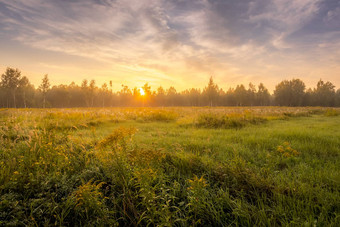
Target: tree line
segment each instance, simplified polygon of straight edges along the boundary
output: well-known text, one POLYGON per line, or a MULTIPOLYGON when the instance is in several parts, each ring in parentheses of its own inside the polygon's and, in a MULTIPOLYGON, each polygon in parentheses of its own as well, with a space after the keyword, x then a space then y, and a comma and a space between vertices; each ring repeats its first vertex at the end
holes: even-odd
POLYGON ((49 81, 48 74, 44 76, 39 87, 35 88, 26 76, 22 76, 18 69, 11 68, 7 68, 1 76, 0 87, 0 108, 13 108, 52 107, 58 108, 75 107, 96 107, 135 106, 267 106, 271 105, 286 106, 340 106, 340 89, 336 90, 334 85, 330 81, 325 82, 320 79, 314 88, 307 89, 303 81, 299 79, 285 80, 276 85, 274 92, 271 95, 262 82, 257 86, 251 83, 247 87, 241 84, 227 90, 224 90, 215 83, 211 77, 204 89, 199 89, 193 88, 178 92, 173 86, 166 89, 160 86, 154 91, 147 83, 142 87, 143 93, 140 88, 135 87, 132 89, 123 84, 120 91, 112 91, 112 81, 105 83, 98 87, 95 80, 83 80, 80 86, 73 82, 67 86, 63 84, 51 86, 49 81))

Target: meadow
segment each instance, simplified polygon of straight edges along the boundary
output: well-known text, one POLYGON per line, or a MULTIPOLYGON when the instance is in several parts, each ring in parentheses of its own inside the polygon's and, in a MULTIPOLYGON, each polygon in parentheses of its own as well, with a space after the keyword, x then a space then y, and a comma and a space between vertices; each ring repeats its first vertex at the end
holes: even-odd
POLYGON ((222 107, 210 108, 168 107, 164 108, 107 108, 53 109, 0 109, 0 225, 25 226, 46 226, 50 225, 69 226, 147 226, 254 226, 340 226, 340 108, 305 107, 301 108, 277 107, 222 107))

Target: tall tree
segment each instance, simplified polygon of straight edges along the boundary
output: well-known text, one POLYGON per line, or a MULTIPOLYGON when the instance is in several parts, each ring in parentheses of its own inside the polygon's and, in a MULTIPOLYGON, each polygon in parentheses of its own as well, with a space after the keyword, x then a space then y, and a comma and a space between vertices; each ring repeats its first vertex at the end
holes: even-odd
MULTIPOLYGON (((34 95, 34 88, 32 84, 31 85, 26 75, 19 80, 19 88, 18 86, 19 95, 21 95, 22 103, 24 108, 27 108, 28 106, 27 102, 28 100, 28 95, 32 99, 32 94, 34 95)), ((31 103, 32 101, 31 99, 31 103)))
POLYGON ((39 86, 39 90, 40 90, 43 96, 43 108, 46 108, 46 95, 48 91, 50 88, 50 84, 47 73, 46 75, 43 76, 45 77, 43 77, 41 85, 39 86))
POLYGON ((339 107, 340 105, 340 90, 339 88, 336 92, 336 93, 335 97, 336 95, 335 100, 335 106, 339 107))
POLYGON ((165 104, 165 91, 163 87, 161 86, 157 88, 157 92, 155 96, 155 99, 156 105, 160 106, 164 106, 165 104))
POLYGON ((305 94, 305 90, 306 86, 305 86, 304 82, 299 79, 293 79, 292 81, 291 79, 292 93, 292 97, 293 95, 292 102, 292 106, 302 106, 303 104, 305 94))
POLYGON ((112 96, 113 98, 112 90, 113 84, 112 80, 109 81, 110 89, 110 105, 112 108, 112 101, 113 103, 112 96))
POLYGON ((234 91, 234 96, 236 101, 236 105, 239 106, 244 106, 249 105, 248 92, 245 88, 243 84, 239 85, 237 85, 234 91))
POLYGON ((95 106, 94 105, 94 101, 96 88, 97 88, 95 84, 96 84, 95 80, 91 80, 89 86, 89 91, 91 99, 91 107, 95 106))
POLYGON ((316 105, 323 106, 334 106, 335 102, 335 86, 330 82, 329 81, 325 82, 320 79, 317 84, 317 86, 315 90, 314 88, 314 93, 315 97, 316 105))
POLYGON ((201 93, 200 89, 191 88, 189 91, 188 96, 189 94, 189 98, 190 106, 197 106, 199 105, 199 101, 201 97, 201 93))
POLYGON ((82 81, 81 88, 85 101, 87 107, 91 106, 90 105, 91 100, 89 99, 91 99, 90 95, 91 97, 88 85, 88 81, 85 79, 82 81))
POLYGON ((293 79, 289 81, 285 80, 276 85, 274 92, 275 100, 276 104, 283 106, 299 106, 303 105, 304 98, 305 94, 305 83, 298 79, 293 79))
POLYGON ((102 107, 105 107, 105 100, 107 100, 109 95, 109 91, 108 87, 106 83, 104 83, 101 88, 100 94, 102 99, 102 107))
POLYGON ((213 80, 212 75, 209 80, 208 84, 204 89, 203 93, 204 93, 208 100, 209 106, 211 106, 216 105, 219 94, 219 90, 217 85, 213 82, 213 80))
POLYGON ((47 103, 54 107, 63 108, 68 107, 71 100, 70 93, 71 89, 70 87, 66 85, 61 84, 56 86, 54 86, 49 90, 46 96, 47 103))
POLYGON ((176 90, 172 85, 171 88, 170 86, 168 90, 167 88, 166 94, 168 103, 168 105, 175 106, 173 105, 178 105, 177 100, 177 98, 178 94, 176 90))
POLYGON ((19 87, 19 83, 21 78, 21 72, 17 69, 10 68, 8 67, 5 72, 1 77, 1 81, 0 83, 2 87, 6 90, 7 96, 7 107, 12 107, 16 108, 16 96, 17 88, 19 87), (12 96, 13 101, 13 105, 10 105, 9 102, 10 97, 8 96, 12 96))
POLYGON ((252 106, 256 104, 256 88, 254 84, 250 83, 249 82, 248 95, 248 105, 251 105, 252 106))
POLYGON ((270 94, 268 90, 263 84, 264 83, 260 83, 258 86, 258 90, 256 94, 257 105, 263 106, 265 105, 269 105, 270 103, 270 94))
POLYGON ((224 99, 224 105, 229 106, 233 106, 237 105, 237 103, 235 95, 235 89, 230 87, 225 94, 224 99))
POLYGON ((148 83, 145 83, 142 88, 144 92, 144 96, 142 97, 143 101, 142 99, 143 103, 143 107, 146 103, 146 105, 150 105, 150 103, 152 99, 152 95, 151 86, 148 85, 148 83))
POLYGON ((133 95, 131 91, 127 85, 123 85, 122 83, 122 89, 118 92, 120 100, 120 105, 123 106, 128 106, 131 102, 131 98, 132 100, 133 95))

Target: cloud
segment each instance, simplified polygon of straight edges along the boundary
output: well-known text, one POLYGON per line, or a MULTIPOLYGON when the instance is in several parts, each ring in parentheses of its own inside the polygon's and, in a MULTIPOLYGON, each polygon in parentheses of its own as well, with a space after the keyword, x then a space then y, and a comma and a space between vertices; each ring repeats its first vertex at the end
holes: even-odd
MULTIPOLYGON (((218 80, 224 81, 226 75, 240 78, 245 75, 257 77, 259 72, 263 73, 263 65, 276 65, 275 70, 284 62, 290 63, 299 62, 315 61, 309 57, 314 53, 331 61, 339 58, 339 52, 329 53, 329 47, 337 47, 340 41, 339 26, 340 5, 331 0, 259 0, 234 1, 214 0, 62 0, 3 0, 0 4, 0 34, 4 34, 11 39, 33 48, 88 58, 100 62, 104 62, 111 71, 135 74, 143 73, 151 78, 157 77, 166 80, 181 81, 186 84, 191 80, 207 77, 213 73, 218 80)), ((273 67, 265 67, 270 74, 273 67)), ((280 67, 284 71, 286 67, 280 67)))

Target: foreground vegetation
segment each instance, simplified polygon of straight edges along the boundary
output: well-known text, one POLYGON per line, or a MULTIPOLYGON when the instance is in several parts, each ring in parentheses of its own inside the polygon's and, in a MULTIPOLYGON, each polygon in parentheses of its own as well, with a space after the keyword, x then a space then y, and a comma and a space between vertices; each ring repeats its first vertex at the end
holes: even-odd
POLYGON ((214 226, 237 225, 279 226, 283 225, 340 226, 340 177, 339 173, 340 163, 340 109, 314 108, 254 108, 136 108, 72 109, 0 109, 0 225, 66 225, 70 226, 99 225, 166 225, 170 226, 207 225, 214 226))

